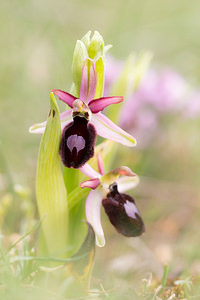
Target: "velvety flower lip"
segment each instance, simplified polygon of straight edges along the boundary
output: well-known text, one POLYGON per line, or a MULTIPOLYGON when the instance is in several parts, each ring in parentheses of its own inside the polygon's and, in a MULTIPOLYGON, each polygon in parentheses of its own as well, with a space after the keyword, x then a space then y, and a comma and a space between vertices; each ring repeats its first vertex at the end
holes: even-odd
MULTIPOLYGON (((62 101, 68 105, 70 109, 60 114, 62 134, 60 152, 61 158, 65 166, 73 168, 77 168, 81 167, 93 156, 95 143, 97 134, 102 137, 118 142, 124 145, 132 147, 136 145, 134 137, 126 132, 101 113, 103 109, 112 104, 116 104, 122 102, 124 97, 120 96, 108 97, 101 97, 97 99, 94 99, 97 83, 96 69, 94 61, 89 58, 85 58, 83 63, 80 92, 80 99, 78 99, 74 96, 62 90, 53 89, 52 92, 62 101)), ((43 123, 33 125, 29 130, 32 133, 43 133, 46 126, 46 122, 41 122, 43 123)))
POLYGON ((89 123, 84 117, 80 117, 76 116, 70 124, 69 124, 63 129, 59 152, 63 163, 66 167, 71 168, 79 168, 91 158, 94 154, 94 146, 96 139, 96 131, 93 125, 89 123))
POLYGON ((117 231, 123 235, 129 237, 135 237, 141 235, 145 231, 145 227, 143 221, 139 212, 136 206, 135 201, 131 196, 123 193, 119 193, 117 184, 115 183, 109 187, 110 191, 103 200, 102 202, 105 212, 109 218, 110 221, 117 231))
MULTIPOLYGON (((127 167, 123 166, 115 169, 109 173, 103 174, 103 163, 100 156, 97 156, 98 162, 98 166, 100 174, 95 178, 95 173, 92 168, 87 173, 87 177, 93 178, 83 182, 79 185, 83 188, 88 187, 92 189, 87 198, 85 209, 87 222, 91 224, 96 234, 96 243, 99 247, 103 247, 105 244, 105 239, 103 229, 101 223, 101 206, 103 206, 111 222, 118 232, 126 236, 137 236, 143 233, 145 229, 144 224, 135 203, 135 200, 130 196, 126 194, 123 194, 123 192, 136 186, 139 182, 139 177, 127 167)), ((84 165, 81 171, 84 171, 85 167, 84 165)))

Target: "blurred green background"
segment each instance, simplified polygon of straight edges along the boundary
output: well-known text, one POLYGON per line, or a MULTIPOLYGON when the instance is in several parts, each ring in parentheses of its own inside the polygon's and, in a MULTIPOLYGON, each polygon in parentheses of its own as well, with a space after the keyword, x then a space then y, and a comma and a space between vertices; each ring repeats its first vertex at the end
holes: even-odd
MULTIPOLYGON (((165 1, 155 0, 116 0, 104 0, 100 1, 84 0, 65 1, 14 0, 1 2, 0 17, 1 49, 0 62, 1 95, 0 100, 0 170, 2 181, 1 188, 3 189, 4 174, 10 174, 15 182, 30 187, 34 199, 34 184, 37 154, 41 136, 32 135, 28 133, 28 129, 32 124, 45 120, 49 111, 49 93, 54 88, 69 91, 72 81, 71 67, 73 52, 76 40, 81 38, 88 30, 98 30, 104 38, 105 44, 112 44, 111 54, 115 57, 123 60, 133 51, 150 50, 154 53, 153 64, 171 67, 180 72, 188 81, 196 86, 200 83, 200 22, 199 18, 200 4, 198 0, 165 1)), ((178 121, 174 126, 170 123, 166 130, 166 144, 156 146, 156 139, 151 147, 143 152, 137 149, 131 150, 123 149, 119 151, 118 157, 125 164, 132 164, 133 170, 142 175, 141 184, 136 190, 136 194, 141 201, 139 205, 147 226, 147 232, 143 240, 149 248, 137 241, 135 245, 129 244, 130 249, 135 247, 147 258, 148 264, 154 256, 153 267, 144 268, 156 272, 165 261, 174 262, 172 269, 177 272, 181 271, 188 267, 198 273, 200 269, 200 255, 199 248, 200 238, 198 233, 200 211, 199 202, 199 175, 200 161, 199 120, 182 122, 178 121)), ((108 224, 107 238, 108 242, 108 248, 98 250, 97 257, 104 257, 109 260, 122 254, 129 241, 116 247, 120 238, 108 224)), ((136 257, 136 261, 144 261, 142 256, 136 257)))
POLYGON ((114 56, 124 60, 131 51, 150 50, 154 53, 154 62, 158 64, 166 64, 174 67, 195 82, 199 82, 200 65, 199 52, 200 43, 199 34, 200 30, 199 13, 200 5, 199 1, 158 1, 153 0, 145 1, 105 1, 60 1, 17 1, 2 1, 0 13, 1 51, 0 61, 1 69, 0 75, 1 81, 0 116, 1 141, 3 150, 6 154, 6 158, 13 172, 24 181, 33 172, 40 137, 28 135, 28 126, 46 119, 49 108, 49 92, 54 88, 69 90, 71 83, 71 65, 73 52, 76 40, 80 38, 89 30, 98 30, 103 36, 106 44, 111 43, 113 47, 110 52, 114 56))

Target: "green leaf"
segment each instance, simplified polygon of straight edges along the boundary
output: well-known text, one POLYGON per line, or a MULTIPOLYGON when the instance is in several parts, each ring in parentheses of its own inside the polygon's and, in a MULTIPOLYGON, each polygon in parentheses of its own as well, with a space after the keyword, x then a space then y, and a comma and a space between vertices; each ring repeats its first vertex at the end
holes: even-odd
POLYGON ((67 194, 61 169, 59 151, 61 135, 60 116, 58 107, 53 93, 50 94, 50 113, 47 122, 47 126, 41 141, 38 160, 36 180, 36 193, 37 201, 40 217, 42 218, 46 216, 42 224, 42 230, 49 255, 54 254, 62 253, 67 245, 68 214, 67 194))

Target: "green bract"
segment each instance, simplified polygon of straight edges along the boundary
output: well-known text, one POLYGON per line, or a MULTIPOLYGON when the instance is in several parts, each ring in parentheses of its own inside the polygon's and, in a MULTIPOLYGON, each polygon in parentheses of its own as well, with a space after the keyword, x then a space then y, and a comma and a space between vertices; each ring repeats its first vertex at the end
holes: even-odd
POLYGON ((50 113, 47 121, 47 125, 41 141, 38 160, 36 180, 36 194, 39 213, 41 218, 45 217, 42 226, 42 230, 48 255, 57 255, 66 256, 67 234, 68 218, 67 195, 60 163, 59 148, 61 136, 60 113, 54 96, 51 92, 50 99, 50 113))

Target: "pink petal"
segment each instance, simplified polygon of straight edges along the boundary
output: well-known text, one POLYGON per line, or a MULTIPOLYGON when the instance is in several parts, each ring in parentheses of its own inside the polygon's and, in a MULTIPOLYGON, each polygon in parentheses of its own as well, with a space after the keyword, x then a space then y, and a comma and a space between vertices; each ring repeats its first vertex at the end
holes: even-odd
POLYGON ((123 130, 118 126, 112 122, 112 121, 102 114, 100 113, 96 113, 98 114, 92 114, 92 117, 90 122, 94 125, 98 135, 102 136, 103 137, 120 143, 127 146, 132 147, 136 145, 136 141, 133 136, 129 134, 123 130))
POLYGON ((92 179, 85 181, 80 184, 80 187, 83 188, 87 187, 92 189, 96 189, 99 184, 100 184, 100 180, 96 178, 94 179, 92 179))
POLYGON ((79 169, 80 171, 87 176, 93 179, 96 178, 100 178, 100 174, 93 169, 88 163, 86 163, 81 167, 79 169))
POLYGON ((104 173, 104 169, 103 162, 102 158, 100 154, 97 154, 98 169, 101 175, 105 174, 104 173))
MULTIPOLYGON (((72 121, 72 110, 67 110, 60 114, 61 126, 61 130, 68 124, 72 121)), ((35 124, 30 127, 29 130, 30 133, 39 134, 43 134, 45 130, 47 121, 44 122, 35 124)))
POLYGON ((119 96, 115 97, 104 97, 90 101, 89 104, 90 109, 92 112, 93 113, 97 113, 101 111, 106 107, 112 104, 116 104, 121 102, 123 101, 123 97, 119 96))
POLYGON ((92 99, 93 99, 95 94, 96 88, 97 77, 96 74, 96 69, 94 61, 88 58, 86 59, 84 59, 83 64, 81 80, 80 95, 80 99, 85 102, 87 103, 92 99))
POLYGON ((59 99, 66 103, 68 106, 72 108, 73 107, 73 103, 77 98, 70 94, 64 91, 60 90, 53 89, 52 92, 59 97, 59 99))
POLYGON ((105 240, 103 231, 101 223, 101 206, 103 197, 103 193, 100 187, 95 190, 92 190, 89 194, 86 201, 85 212, 86 212, 86 216, 88 223, 90 223, 94 230, 96 235, 96 242, 97 246, 102 247, 105 245, 105 240))

